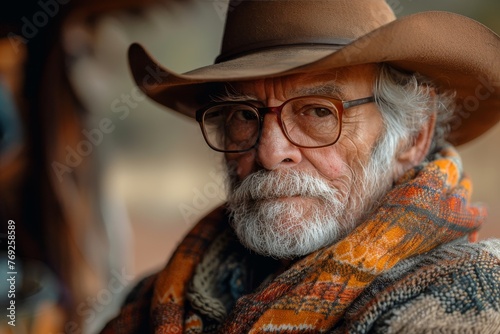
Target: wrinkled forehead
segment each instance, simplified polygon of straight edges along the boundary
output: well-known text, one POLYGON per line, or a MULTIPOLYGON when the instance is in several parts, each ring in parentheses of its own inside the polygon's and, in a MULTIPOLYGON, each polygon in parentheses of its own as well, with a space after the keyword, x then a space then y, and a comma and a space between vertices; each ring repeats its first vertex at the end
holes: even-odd
POLYGON ((289 98, 298 96, 313 95, 321 95, 330 96, 344 100, 372 93, 378 66, 375 64, 365 64, 363 65, 354 66, 303 73, 254 80, 240 81, 225 83, 218 88, 217 94, 220 96, 227 96, 237 98, 240 96, 257 100, 264 100, 270 97, 281 98, 289 98))

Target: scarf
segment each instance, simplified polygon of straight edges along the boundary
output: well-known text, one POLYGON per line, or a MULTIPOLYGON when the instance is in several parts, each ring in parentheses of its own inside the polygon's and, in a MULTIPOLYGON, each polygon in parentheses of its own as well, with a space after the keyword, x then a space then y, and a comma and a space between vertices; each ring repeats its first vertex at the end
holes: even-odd
POLYGON ((164 269, 138 286, 132 294, 122 311, 121 315, 107 326, 105 331, 131 333, 137 330, 146 330, 158 333, 202 333, 206 332, 227 333, 308 333, 327 332, 339 326, 349 307, 374 281, 390 272, 397 265, 429 252, 439 246, 464 238, 474 239, 476 233, 486 216, 485 209, 470 205, 471 181, 463 174, 459 154, 450 146, 435 155, 433 159, 409 170, 384 197, 380 206, 348 235, 336 243, 301 258, 284 269, 276 270, 276 263, 244 250, 230 230, 227 215, 222 207, 217 209, 196 225, 181 243, 164 269), (255 279, 254 287, 249 276, 255 279))

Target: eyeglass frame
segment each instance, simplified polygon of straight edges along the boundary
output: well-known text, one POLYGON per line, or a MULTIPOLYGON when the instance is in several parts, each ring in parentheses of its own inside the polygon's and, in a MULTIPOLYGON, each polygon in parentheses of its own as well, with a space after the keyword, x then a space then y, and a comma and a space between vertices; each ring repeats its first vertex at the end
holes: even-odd
POLYGON ((289 142, 300 148, 314 149, 315 148, 321 148, 334 145, 339 140, 342 130, 342 118, 344 110, 357 106, 369 103, 375 102, 376 100, 374 96, 346 101, 331 97, 319 95, 308 95, 291 98, 285 101, 279 106, 267 107, 257 107, 252 102, 246 101, 234 101, 212 102, 197 110, 195 116, 196 120, 199 124, 206 143, 212 149, 218 152, 227 153, 242 153, 247 152, 257 147, 260 141, 262 133, 264 119, 265 115, 271 113, 277 115, 278 123, 283 133, 289 142), (318 146, 306 146, 295 143, 290 137, 282 122, 281 115, 284 106, 290 102, 296 100, 305 98, 321 98, 329 101, 337 108, 339 121, 339 126, 338 135, 332 143, 318 146), (259 116, 259 122, 258 133, 254 144, 250 148, 239 150, 225 150, 214 147, 208 140, 204 125, 204 115, 207 111, 216 106, 233 105, 238 104, 248 106, 255 110, 259 116))

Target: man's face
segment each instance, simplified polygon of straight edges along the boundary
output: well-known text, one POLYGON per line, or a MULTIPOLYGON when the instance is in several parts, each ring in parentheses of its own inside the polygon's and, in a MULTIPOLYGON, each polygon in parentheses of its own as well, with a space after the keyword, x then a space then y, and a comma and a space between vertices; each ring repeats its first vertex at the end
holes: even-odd
MULTIPOLYGON (((383 125, 380 113, 374 102, 344 110, 341 136, 334 145, 322 148, 300 148, 290 143, 280 128, 276 114, 267 114, 264 120, 261 138, 258 147, 246 153, 226 154, 226 160, 229 167, 231 190, 228 198, 233 217, 233 226, 242 243, 259 253, 279 258, 291 258, 304 255, 334 242, 341 236, 346 234, 373 205, 391 184, 392 174, 386 163, 382 171, 370 164, 372 151, 383 133, 383 125)), ((323 73, 304 74, 236 83, 232 85, 237 95, 244 95, 266 106, 277 106, 289 99, 305 95, 326 95, 345 101, 372 96, 376 72, 376 65, 364 65, 323 73)), ((391 158, 395 155, 388 153, 391 158)))

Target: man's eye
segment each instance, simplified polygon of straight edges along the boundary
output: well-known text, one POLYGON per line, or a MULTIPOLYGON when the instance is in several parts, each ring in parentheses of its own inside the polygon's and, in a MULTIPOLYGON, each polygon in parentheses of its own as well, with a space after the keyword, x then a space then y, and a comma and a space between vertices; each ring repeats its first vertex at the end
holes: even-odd
POLYGON ((233 116, 232 116, 235 120, 242 121, 253 121, 257 119, 257 114, 256 116, 255 112, 248 110, 237 110, 233 112, 233 116))
POLYGON ((222 112, 218 110, 213 110, 215 111, 210 111, 204 114, 204 120, 208 122, 213 122, 213 120, 217 120, 222 116, 222 112))
POLYGON ((306 108, 303 112, 304 115, 309 116, 323 118, 321 117, 326 117, 332 115, 332 111, 330 109, 323 107, 308 107, 310 108, 306 108))

